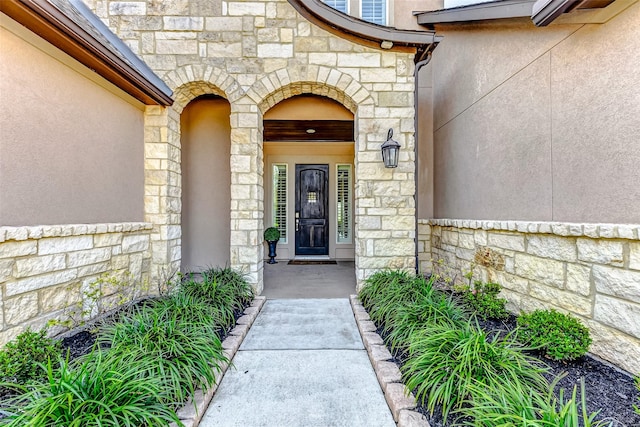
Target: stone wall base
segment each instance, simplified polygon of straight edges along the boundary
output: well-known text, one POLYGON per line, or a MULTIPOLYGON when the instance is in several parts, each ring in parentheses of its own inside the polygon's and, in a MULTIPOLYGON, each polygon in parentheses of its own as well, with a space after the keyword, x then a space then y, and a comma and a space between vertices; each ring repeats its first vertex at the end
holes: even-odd
MULTIPOLYGON (((77 322, 91 317, 125 302, 126 298, 157 290, 157 284, 151 284, 149 276, 151 261, 151 223, 120 223, 16 227, 0 227, 0 347, 30 326, 35 331, 46 326, 50 321, 67 322, 77 322)), ((60 322, 50 329, 50 334, 55 335, 65 329, 60 322)))
POLYGON ((502 294, 509 301, 508 308, 515 313, 542 308, 552 308, 575 315, 589 327, 593 340, 591 352, 635 374, 640 373, 640 225, 614 224, 584 224, 545 222, 490 221, 437 219, 419 221, 419 261, 422 274, 433 271, 451 278, 460 283, 468 281, 470 271, 474 280, 497 282, 503 287, 502 294))

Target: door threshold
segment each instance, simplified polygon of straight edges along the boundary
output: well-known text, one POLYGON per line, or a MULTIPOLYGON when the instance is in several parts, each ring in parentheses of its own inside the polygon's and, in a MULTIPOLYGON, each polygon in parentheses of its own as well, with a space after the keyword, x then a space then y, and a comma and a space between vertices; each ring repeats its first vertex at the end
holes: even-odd
POLYGON ((327 255, 295 255, 293 259, 295 261, 319 261, 330 260, 330 257, 327 255))

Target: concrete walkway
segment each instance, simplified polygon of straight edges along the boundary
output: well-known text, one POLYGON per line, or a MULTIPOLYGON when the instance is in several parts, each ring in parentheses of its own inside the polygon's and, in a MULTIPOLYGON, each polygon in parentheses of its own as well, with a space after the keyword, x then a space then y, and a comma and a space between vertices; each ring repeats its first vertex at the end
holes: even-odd
POLYGON ((396 427, 359 335, 348 299, 283 299, 267 301, 233 360, 234 368, 228 369, 199 426, 206 427, 220 426, 319 427, 337 426, 360 427, 396 427))

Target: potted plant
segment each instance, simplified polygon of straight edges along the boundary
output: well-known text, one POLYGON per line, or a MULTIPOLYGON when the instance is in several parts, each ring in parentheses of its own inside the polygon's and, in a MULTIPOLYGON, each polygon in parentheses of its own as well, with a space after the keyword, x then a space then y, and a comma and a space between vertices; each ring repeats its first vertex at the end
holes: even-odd
POLYGON ((277 255, 276 252, 276 247, 280 237, 280 231, 275 227, 268 227, 264 232, 264 240, 268 243, 269 247, 269 256, 270 258, 268 262, 270 264, 274 264, 278 262, 274 260, 277 255))

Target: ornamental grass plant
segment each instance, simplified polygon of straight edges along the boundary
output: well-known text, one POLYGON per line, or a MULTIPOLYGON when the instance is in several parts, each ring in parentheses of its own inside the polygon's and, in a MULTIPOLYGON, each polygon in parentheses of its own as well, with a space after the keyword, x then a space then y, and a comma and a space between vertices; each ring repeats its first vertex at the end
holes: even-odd
MULTIPOLYGON (((215 381, 215 373, 227 359, 223 356, 221 342, 216 333, 216 325, 213 317, 200 315, 198 320, 190 319, 184 313, 170 310, 163 304, 142 306, 122 315, 118 322, 105 326, 98 337, 98 343, 111 346, 111 352, 128 352, 134 360, 147 366, 144 375, 148 377, 159 377, 164 379, 167 392, 167 403, 182 404, 198 388, 209 389, 215 381)), ((195 313, 201 312, 196 304, 195 313)))
POLYGON ((165 393, 164 379, 159 376, 147 375, 150 367, 132 358, 129 352, 114 352, 97 350, 88 357, 71 363, 63 359, 55 366, 50 360, 47 365, 47 379, 30 386, 25 393, 18 396, 5 403, 6 407, 3 412, 6 417, 0 420, 0 425, 13 427, 36 426, 67 426, 71 427, 114 426, 165 426, 170 423, 179 421, 174 411, 165 403, 168 399, 165 393))
POLYGON ((1 425, 18 426, 164 426, 174 422, 181 426, 175 412, 199 388, 206 389, 214 385, 216 374, 228 361, 222 352, 221 337, 235 322, 235 317, 253 300, 253 291, 242 275, 228 268, 214 268, 202 273, 203 280, 195 280, 192 275, 180 282, 170 294, 157 299, 146 300, 135 306, 124 309, 108 321, 102 323, 92 352, 73 361, 63 360, 58 363, 52 362, 50 356, 42 366, 46 366, 46 378, 24 386, 14 384, 12 388, 21 390, 21 394, 3 403, 1 425))
POLYGON ((188 276, 182 283, 180 288, 185 294, 199 299, 203 302, 211 307, 212 313, 219 328, 226 331, 234 324, 236 313, 240 311, 251 302, 254 296, 253 289, 241 274, 229 268, 211 268, 201 273, 201 278, 197 278, 193 275, 188 276))
MULTIPOLYGON (((436 289, 433 278, 416 277, 408 273, 386 270, 375 274, 367 279, 359 297, 372 320, 381 331, 386 342, 396 354, 402 353, 404 361, 401 369, 406 386, 430 413, 440 411, 445 421, 453 415, 453 425, 465 424, 482 427, 512 426, 517 427, 581 427, 602 426, 607 424, 594 421, 596 414, 586 414, 583 391, 580 403, 575 387, 571 396, 565 399, 564 389, 560 391, 558 398, 554 393, 557 381, 549 385, 543 374, 549 369, 529 351, 534 347, 525 347, 519 342, 522 336, 517 330, 508 334, 482 331, 476 319, 499 319, 505 317, 504 300, 497 297, 500 285, 476 283, 475 292, 468 290, 469 294, 460 301, 436 289)), ((554 342, 547 340, 553 347, 554 342)))
POLYGON ((501 338, 498 334, 489 334, 480 329, 475 322, 469 321, 461 326, 435 324, 425 327, 410 337, 409 357, 401 369, 407 388, 414 391, 417 399, 432 413, 440 406, 445 421, 452 410, 458 410, 471 397, 471 386, 476 384, 490 390, 495 389, 506 381, 524 390, 545 390, 547 383, 543 375, 545 368, 536 358, 527 355, 511 334, 501 338))
POLYGON ((403 271, 384 270, 376 273, 366 280, 365 285, 359 295, 363 305, 367 310, 371 319, 384 331, 387 332, 392 329, 394 320, 397 318, 398 311, 403 307, 412 302, 417 300, 421 290, 428 293, 431 286, 426 279, 414 276, 410 273, 403 271))
POLYGON ((539 393, 529 388, 523 388, 511 382, 505 382, 489 389, 479 382, 470 386, 472 398, 464 408, 459 412, 469 420, 464 425, 476 427, 603 427, 612 427, 615 423, 606 420, 594 421, 598 413, 588 413, 586 407, 584 378, 580 382, 580 400, 577 394, 577 386, 574 386, 570 397, 565 399, 565 389, 560 389, 556 396, 555 390, 561 377, 557 377, 550 385, 546 393, 539 393))

